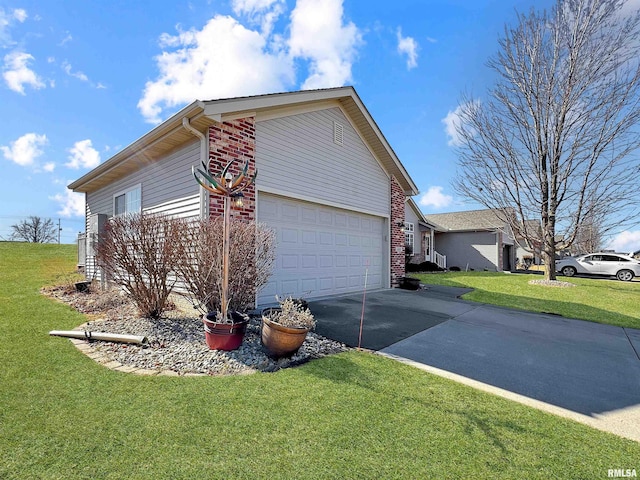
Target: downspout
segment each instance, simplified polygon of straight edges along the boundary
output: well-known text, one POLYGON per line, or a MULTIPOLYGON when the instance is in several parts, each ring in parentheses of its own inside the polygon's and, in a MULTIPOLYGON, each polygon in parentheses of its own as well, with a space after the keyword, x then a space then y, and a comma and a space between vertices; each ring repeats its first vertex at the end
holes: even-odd
MULTIPOLYGON (((182 119, 182 124, 185 129, 200 139, 200 159, 203 164, 208 166, 208 156, 207 139, 205 135, 190 124, 190 119, 186 117, 182 119)), ((199 188, 200 202, 200 215, 201 219, 207 219, 209 216, 208 199, 208 195, 205 189, 200 186, 199 188)))

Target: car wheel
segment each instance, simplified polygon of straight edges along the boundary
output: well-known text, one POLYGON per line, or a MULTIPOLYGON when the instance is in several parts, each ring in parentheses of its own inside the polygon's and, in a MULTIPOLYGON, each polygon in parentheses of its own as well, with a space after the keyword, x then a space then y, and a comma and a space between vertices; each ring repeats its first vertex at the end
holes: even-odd
POLYGON ((623 281, 630 281, 633 279, 634 275, 632 271, 628 270, 621 270, 617 272, 616 276, 618 280, 623 281))
POLYGON ((566 276, 567 277, 573 277, 577 272, 575 268, 571 266, 564 266, 561 271, 562 275, 566 276))

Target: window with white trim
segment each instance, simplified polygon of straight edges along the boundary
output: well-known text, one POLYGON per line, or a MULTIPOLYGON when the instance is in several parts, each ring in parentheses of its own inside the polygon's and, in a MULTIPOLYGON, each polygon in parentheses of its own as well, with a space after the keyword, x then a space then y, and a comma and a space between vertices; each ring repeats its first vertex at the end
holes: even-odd
POLYGON ((410 222, 405 222, 404 225, 405 242, 405 246, 410 247, 414 252, 414 224, 410 222))
POLYGON ((131 189, 126 191, 120 192, 114 195, 113 199, 113 210, 115 216, 123 215, 129 213, 137 213, 141 211, 141 185, 139 184, 131 189))
POLYGON ((425 239, 425 256, 428 256, 430 253, 430 247, 431 239, 430 232, 427 232, 424 237, 425 239))

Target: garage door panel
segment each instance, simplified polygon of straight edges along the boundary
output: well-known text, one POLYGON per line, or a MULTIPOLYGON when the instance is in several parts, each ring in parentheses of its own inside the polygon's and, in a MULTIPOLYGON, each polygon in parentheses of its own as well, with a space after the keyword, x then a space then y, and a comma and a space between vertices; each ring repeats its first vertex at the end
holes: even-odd
POLYGON ((315 209, 303 207, 301 210, 302 212, 302 221, 306 223, 311 223, 315 225, 317 222, 316 218, 317 212, 315 209))
POLYGON ((384 218, 339 209, 262 193, 259 196, 258 219, 275 230, 277 242, 277 257, 273 274, 268 284, 259 295, 259 303, 273 303, 275 295, 304 296, 308 298, 363 290, 365 270, 368 270, 367 288, 376 288, 384 286, 383 263, 383 235, 386 230, 384 218))
POLYGON ((332 277, 327 277, 329 278, 319 278, 319 291, 322 292, 329 292, 333 291, 334 281, 332 277))
POLYGON ((277 235, 278 240, 283 243, 288 243, 296 245, 298 242, 298 229, 293 229, 282 227, 279 231, 280 235, 277 235))
POLYGON ((307 231, 302 231, 302 243, 305 244, 316 244, 316 233, 315 231, 311 231, 305 230, 307 231))
POLYGON ((319 232, 318 237, 318 243, 323 246, 333 246, 333 234, 329 232, 319 232))

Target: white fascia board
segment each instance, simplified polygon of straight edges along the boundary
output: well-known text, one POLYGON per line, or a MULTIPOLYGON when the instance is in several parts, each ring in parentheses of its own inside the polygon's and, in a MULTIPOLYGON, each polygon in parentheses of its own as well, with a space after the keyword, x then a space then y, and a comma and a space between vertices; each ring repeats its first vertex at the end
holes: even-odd
POLYGON ((207 101, 204 102, 204 114, 211 117, 236 112, 254 111, 276 107, 281 107, 298 104, 330 99, 337 99, 348 96, 353 97, 353 87, 339 87, 341 88, 318 90, 309 90, 293 92, 270 94, 256 96, 235 98, 207 101))

